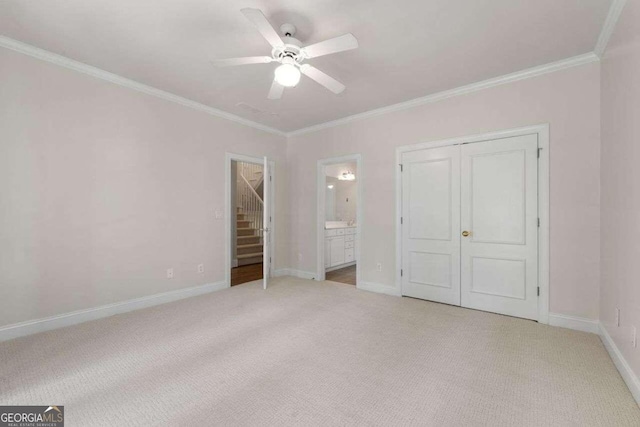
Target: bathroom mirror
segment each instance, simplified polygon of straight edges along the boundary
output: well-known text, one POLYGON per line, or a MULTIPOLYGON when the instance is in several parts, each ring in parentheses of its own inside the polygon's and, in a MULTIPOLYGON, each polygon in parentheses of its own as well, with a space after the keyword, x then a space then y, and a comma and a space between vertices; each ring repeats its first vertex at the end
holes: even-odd
POLYGON ((356 163, 346 163, 344 164, 332 165, 327 167, 326 172, 325 189, 326 193, 325 204, 325 220, 333 222, 336 221, 354 223, 356 219, 357 193, 357 186, 356 182, 357 178, 356 163))

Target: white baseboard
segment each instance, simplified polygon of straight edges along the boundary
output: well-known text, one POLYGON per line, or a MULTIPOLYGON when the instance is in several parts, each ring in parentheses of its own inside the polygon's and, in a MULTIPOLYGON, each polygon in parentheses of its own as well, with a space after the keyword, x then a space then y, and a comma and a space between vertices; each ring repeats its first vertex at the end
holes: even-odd
POLYGON ((591 333, 598 334, 598 329, 599 321, 585 318, 555 313, 549 313, 549 325, 571 329, 591 333))
POLYGON ((599 323, 599 331, 600 337, 603 343, 614 363, 637 403, 640 405, 640 380, 631 368, 602 323, 599 323))
POLYGON ((281 268, 283 269, 278 269, 274 270, 273 275, 275 277, 287 276, 291 275, 290 272, 291 270, 287 268, 281 268))
MULTIPOLYGON (((371 282, 357 281, 357 289, 367 291, 389 295, 394 296, 400 296, 400 291, 394 287, 387 286, 379 283, 371 282)), ((292 269, 285 268, 283 269, 279 269, 274 272, 274 277, 287 276, 291 276, 306 279, 315 280, 315 273, 292 269)))
POLYGON ((283 269, 279 269, 274 271, 274 276, 276 277, 287 276, 291 276, 311 280, 315 280, 315 273, 311 272, 307 272, 305 271, 285 268, 283 269))
POLYGON ((299 270, 291 270, 291 275, 295 276, 296 277, 305 279, 314 280, 316 275, 315 272, 310 272, 299 270))
POLYGON ((372 292, 384 294, 394 296, 401 296, 399 289, 378 283, 372 282, 358 281, 357 285, 357 289, 372 292))
POLYGON ((158 305, 219 290, 229 287, 225 281, 213 283, 177 290, 129 300, 62 314, 45 318, 22 322, 0 327, 0 342, 28 335, 69 326, 118 314, 158 305))

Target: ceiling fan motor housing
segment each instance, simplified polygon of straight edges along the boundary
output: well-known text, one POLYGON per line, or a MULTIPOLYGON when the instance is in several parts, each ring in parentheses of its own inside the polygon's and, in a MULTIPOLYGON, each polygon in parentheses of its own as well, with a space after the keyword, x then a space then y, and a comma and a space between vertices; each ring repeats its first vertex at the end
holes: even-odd
POLYGON ((272 57, 279 62, 286 58, 291 58, 294 62, 299 63, 305 58, 302 52, 302 43, 297 39, 292 36, 296 33, 296 28, 293 24, 284 23, 280 28, 282 35, 281 37, 285 45, 276 47, 272 50, 272 57))
MULTIPOLYGON (((279 46, 273 49, 272 56, 276 61, 281 62, 285 58, 289 58, 293 59, 297 63, 301 62, 304 58, 301 51, 301 47, 295 44, 289 42, 293 40, 286 40, 285 37, 285 42, 286 42, 283 46, 279 46)), ((299 40, 293 39, 294 41, 299 43, 299 40)))

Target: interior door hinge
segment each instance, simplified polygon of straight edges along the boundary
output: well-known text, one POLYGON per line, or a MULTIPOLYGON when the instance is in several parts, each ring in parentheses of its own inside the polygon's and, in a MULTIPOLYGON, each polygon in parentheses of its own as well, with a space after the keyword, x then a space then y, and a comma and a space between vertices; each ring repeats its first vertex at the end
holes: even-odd
POLYGON ((401 217, 401 226, 403 223, 403 217, 401 217))
POLYGON ((398 165, 400 166, 401 172, 403 172, 403 165, 402 164, 398 165))
POLYGON ((542 149, 543 148, 538 148, 537 155, 538 158, 540 158, 540 153, 542 149))
POLYGON ((540 287, 537 287, 537 296, 540 296, 540 287))
POLYGON ((403 269, 401 269, 401 278, 403 275, 403 269))
POLYGON ((537 226, 540 227, 540 218, 538 218, 537 221, 537 226))

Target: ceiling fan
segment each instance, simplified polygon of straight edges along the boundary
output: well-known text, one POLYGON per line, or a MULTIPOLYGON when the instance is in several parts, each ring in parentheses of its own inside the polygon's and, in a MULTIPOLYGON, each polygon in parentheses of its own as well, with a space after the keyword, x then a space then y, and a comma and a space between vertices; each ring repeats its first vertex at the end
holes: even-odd
POLYGON ((289 24, 284 24, 280 27, 283 37, 279 35, 259 9, 245 8, 240 10, 248 20, 252 22, 257 29, 273 48, 270 56, 261 56, 223 59, 213 62, 219 67, 276 62, 280 64, 275 70, 274 80, 268 95, 268 99, 281 99, 285 87, 295 87, 299 81, 302 73, 337 95, 346 89, 343 84, 314 67, 304 62, 305 60, 343 51, 354 49, 358 47, 357 39, 350 33, 304 47, 300 41, 293 37, 296 31, 295 25, 289 24))

